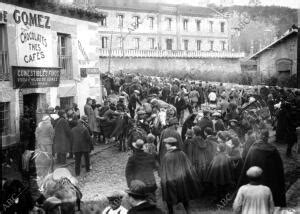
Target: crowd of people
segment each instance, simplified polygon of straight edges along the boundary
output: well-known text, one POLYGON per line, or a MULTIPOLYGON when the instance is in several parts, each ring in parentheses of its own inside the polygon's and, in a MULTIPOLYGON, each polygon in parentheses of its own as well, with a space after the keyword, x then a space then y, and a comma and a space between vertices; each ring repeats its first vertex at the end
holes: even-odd
MULTIPOLYGON (((234 85, 153 77, 122 75, 104 77, 103 105, 98 104, 95 100, 88 98, 84 110, 84 115, 80 116, 80 112, 76 104, 65 109, 50 107, 35 130, 35 149, 47 154, 61 164, 66 163, 66 158, 75 158, 75 176, 80 175, 81 158, 84 156, 86 172, 91 170, 89 155, 95 145, 114 142, 121 144, 125 142, 125 148, 132 151, 126 165, 125 176, 128 187, 127 194, 132 207, 128 213, 163 213, 156 205, 158 192, 162 191, 162 200, 167 203, 168 213, 174 213, 174 207, 181 203, 186 211, 189 212, 189 201, 209 197, 217 204, 229 194, 233 196, 232 201, 234 211, 238 213, 272 213, 275 207, 286 207, 284 171, 281 157, 277 149, 269 140, 269 133, 272 128, 276 131, 276 142, 288 144, 286 154, 290 158, 293 154, 293 146, 297 141, 296 128, 300 126, 300 94, 297 90, 263 86, 259 87, 234 85), (160 178, 160 185, 156 185, 155 170, 160 178)), ((127 209, 121 206, 122 194, 116 192, 107 197, 110 205, 102 213, 127 213, 127 209)), ((55 203, 44 196, 38 196, 35 201, 42 203, 46 200, 48 204, 55 203)), ((24 163, 28 163, 37 152, 24 155, 24 163)), ((74 198, 80 198, 79 190, 76 186, 76 182, 71 182, 71 187, 76 189, 74 198)), ((45 172, 47 178, 50 171, 45 172)), ((24 136, 25 141, 31 141, 24 136)))

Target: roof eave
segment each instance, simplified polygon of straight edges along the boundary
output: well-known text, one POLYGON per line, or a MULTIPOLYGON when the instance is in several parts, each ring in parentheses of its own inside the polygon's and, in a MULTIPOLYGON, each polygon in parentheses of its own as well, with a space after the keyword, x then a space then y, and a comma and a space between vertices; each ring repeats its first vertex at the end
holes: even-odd
POLYGON ((283 40, 287 38, 293 34, 298 32, 296 30, 292 30, 291 32, 275 41, 264 48, 256 53, 249 57, 248 60, 252 60, 250 59, 256 60, 259 56, 259 55, 268 50, 273 46, 277 44, 283 40))

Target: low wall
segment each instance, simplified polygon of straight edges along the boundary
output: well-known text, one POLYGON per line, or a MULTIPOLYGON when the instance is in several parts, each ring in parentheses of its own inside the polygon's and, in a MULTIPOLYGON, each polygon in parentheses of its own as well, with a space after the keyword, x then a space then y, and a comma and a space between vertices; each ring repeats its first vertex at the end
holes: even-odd
MULTIPOLYGON (((239 59, 224 59, 216 58, 194 59, 185 59, 163 58, 111 58, 110 65, 110 72, 118 73, 121 69, 125 72, 134 73, 139 73, 147 75, 168 76, 170 75, 174 77, 182 77, 188 73, 192 74, 195 78, 204 80, 223 81, 239 81, 241 70, 240 63, 239 59)), ((100 58, 99 61, 100 72, 107 72, 109 65, 109 58, 100 58)))

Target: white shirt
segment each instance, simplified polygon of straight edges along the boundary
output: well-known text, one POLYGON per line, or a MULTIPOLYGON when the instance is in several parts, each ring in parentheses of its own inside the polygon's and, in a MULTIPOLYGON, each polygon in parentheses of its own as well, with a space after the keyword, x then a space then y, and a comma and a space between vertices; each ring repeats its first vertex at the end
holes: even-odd
POLYGON ((107 207, 103 210, 102 214, 127 214, 127 209, 122 206, 121 205, 118 209, 114 210, 110 208, 112 207, 109 206, 107 207))
POLYGON ((208 96, 209 100, 212 101, 216 101, 216 99, 217 97, 215 92, 210 92, 208 96))
POLYGON ((244 185, 239 188, 238 192, 233 204, 233 208, 236 213, 247 214, 269 214, 273 213, 274 209, 274 204, 271 190, 267 186, 261 185, 256 185, 246 184, 248 185, 244 185))

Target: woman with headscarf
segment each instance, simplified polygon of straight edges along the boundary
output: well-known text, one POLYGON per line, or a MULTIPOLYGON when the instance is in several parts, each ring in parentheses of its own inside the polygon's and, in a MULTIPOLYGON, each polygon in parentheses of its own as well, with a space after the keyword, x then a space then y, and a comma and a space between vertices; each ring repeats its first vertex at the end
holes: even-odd
POLYGON ((190 162, 185 153, 178 148, 178 140, 172 137, 164 139, 165 147, 166 145, 167 152, 163 158, 161 164, 160 174, 161 178, 162 195, 163 201, 167 202, 169 213, 174 214, 173 206, 182 203, 186 211, 188 211, 188 202, 199 197, 202 191, 198 182, 197 176, 190 162))
POLYGON ((51 123, 51 118, 47 115, 43 117, 41 122, 38 125, 35 132, 36 140, 36 147, 41 150, 41 151, 46 152, 52 155, 52 150, 54 134, 54 130, 51 123))

